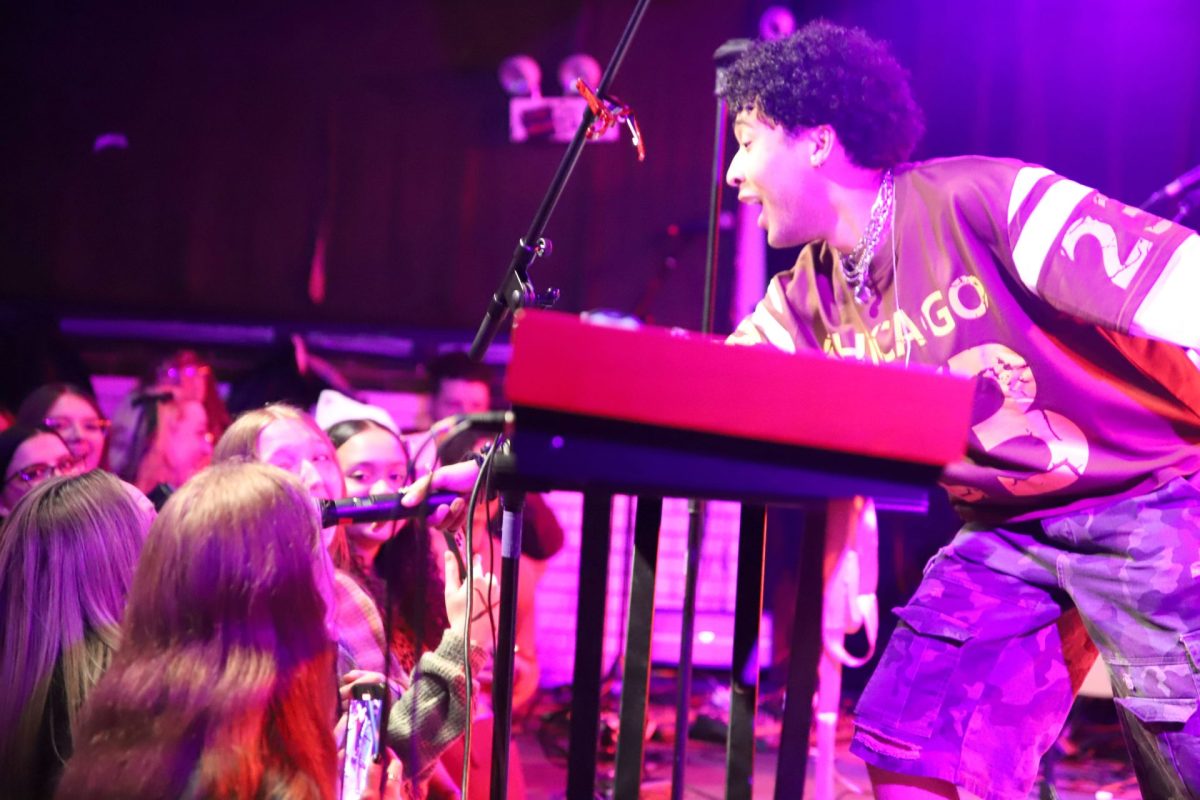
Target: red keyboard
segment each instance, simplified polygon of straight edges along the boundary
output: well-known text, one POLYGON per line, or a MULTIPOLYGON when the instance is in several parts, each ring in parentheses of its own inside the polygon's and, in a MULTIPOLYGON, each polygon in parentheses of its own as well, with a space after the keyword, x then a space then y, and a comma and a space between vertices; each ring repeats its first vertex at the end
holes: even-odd
POLYGON ((974 382, 955 376, 922 369, 869 365, 806 352, 790 354, 768 347, 727 346, 722 339, 674 329, 646 326, 632 330, 588 323, 571 314, 525 309, 515 316, 512 359, 507 374, 507 393, 514 406, 637 424, 940 467, 962 458, 966 448, 974 382))

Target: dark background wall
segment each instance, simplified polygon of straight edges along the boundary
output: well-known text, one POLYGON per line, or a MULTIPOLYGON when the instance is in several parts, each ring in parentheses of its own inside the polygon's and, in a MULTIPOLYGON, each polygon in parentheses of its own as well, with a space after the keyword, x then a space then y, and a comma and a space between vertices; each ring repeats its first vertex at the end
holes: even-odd
MULTIPOLYGON (((524 51, 542 63, 545 93, 558 94, 554 76, 562 57, 582 50, 606 62, 633 6, 632 0, 421 0, 325 3, 296 0, 285 5, 28 3, 3 20, 4 117, 0 153, 0 291, 7 302, 65 311, 247 320, 298 320, 425 328, 474 328, 562 153, 562 146, 508 144, 506 98, 494 75, 504 56, 524 51), (308 294, 309 271, 322 219, 328 235, 326 300, 314 305, 308 294), (94 137, 109 130, 126 133, 130 148, 92 153, 94 137)), ((862 26, 888 40, 911 71, 929 126, 918 157, 971 152, 1014 156, 1041 163, 1132 203, 1200 160, 1200 5, 1184 0, 975 2, 863 0, 790 4, 800 22, 819 15, 862 26)), ((680 264, 648 309, 661 324, 698 326, 704 235, 667 238, 668 225, 703 227, 711 156, 712 51, 728 37, 753 35, 765 3, 753 0, 654 0, 612 91, 635 108, 648 144, 648 160, 639 165, 628 143, 588 146, 548 230, 555 254, 535 267, 537 283, 562 287, 561 309, 633 308, 672 247, 680 264)))

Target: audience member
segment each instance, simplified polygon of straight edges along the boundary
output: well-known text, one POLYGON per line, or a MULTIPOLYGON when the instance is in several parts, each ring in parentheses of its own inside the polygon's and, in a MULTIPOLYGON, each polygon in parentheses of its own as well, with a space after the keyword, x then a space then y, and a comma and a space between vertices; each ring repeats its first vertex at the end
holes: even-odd
POLYGON ((17 419, 19 423, 58 433, 74 455, 82 459, 84 471, 107 467, 106 436, 110 425, 91 392, 67 383, 46 384, 33 391, 22 403, 18 410, 17 419))
MULTIPOLYGON (((443 599, 451 627, 443 629, 437 648, 419 657, 414 671, 393 670, 387 660, 383 621, 368 591, 346 570, 336 570, 333 601, 334 625, 339 648, 338 673, 354 676, 360 671, 388 672, 399 680, 403 694, 389 717, 388 738, 402 758, 406 778, 420 794, 435 771, 439 755, 461 735, 470 716, 465 703, 465 653, 469 651, 472 670, 478 670, 486 658, 494 617, 486 608, 471 621, 468 647, 464 639, 466 586, 456 574, 446 582, 443 599)), ((214 450, 215 463, 238 459, 254 459, 278 466, 296 475, 314 500, 338 499, 344 495, 344 484, 331 442, 307 413, 288 406, 275 405, 247 413, 235 420, 214 450)), ((327 560, 332 553, 340 564, 350 557, 344 532, 332 527, 322 537, 327 551, 317 556, 327 560)), ((460 524, 466 509, 459 499, 450 507, 437 510, 430 522, 446 525, 460 524)), ((494 577, 483 573, 481 564, 474 586, 478 598, 493 597, 494 577)), ((432 478, 411 489, 419 498, 433 482, 432 478)), ((448 555, 445 567, 448 573, 453 562, 448 555)))
POLYGON ((0 474, 3 478, 3 484, 0 488, 0 520, 8 516, 19 500, 43 482, 56 475, 74 475, 82 470, 83 461, 71 453, 64 441, 55 433, 17 424, 0 432, 0 474))
MULTIPOLYGON (((120 640, 118 630, 139 552, 150 517, 117 478, 101 470, 46 481, 26 495, 0 530, 0 687, 0 773, 4 781, 5 798, 49 798, 73 747, 72 735, 85 699, 107 667, 120 640)), ((58 446, 65 459, 66 448, 59 440, 58 446)))
POLYGON ((78 730, 76 754, 67 766, 58 795, 65 798, 333 798, 336 782, 334 654, 324 620, 329 577, 322 571, 317 516, 304 488, 282 470, 260 464, 230 463, 207 469, 177 491, 152 526, 134 577, 117 656, 86 704, 78 730))
POLYGON ((492 385, 495 375, 491 367, 471 361, 465 353, 455 352, 439 356, 426 367, 431 385, 425 414, 417 420, 424 430, 433 434, 428 440, 420 434, 413 435, 417 472, 427 471, 436 460, 440 463, 456 463, 484 443, 480 437, 460 437, 449 443, 445 438, 455 416, 485 412, 492 408, 492 385), (435 451, 438 447, 443 448, 439 458, 435 451))
POLYGON ((200 402, 204 407, 212 442, 218 441, 231 422, 230 415, 225 403, 221 397, 212 367, 194 351, 185 349, 178 351, 157 364, 153 372, 143 383, 148 386, 167 387, 175 388, 177 398, 184 401, 192 400, 200 402))
MULTIPOLYGON (((537 659, 535 609, 538 582, 545 570, 545 562, 562 548, 564 541, 563 530, 542 495, 530 493, 526 497, 521 548, 520 580, 518 584, 517 635, 518 652, 515 661, 513 707, 518 710, 529 703, 537 691, 540 670, 537 659)), ((448 429, 440 422, 456 415, 479 413, 490 410, 496 405, 493 389, 495 374, 491 367, 471 361, 465 353, 455 352, 438 357, 428 367, 431 383, 429 405, 435 440, 440 440, 439 430, 448 429)), ((476 530, 492 535, 476 537, 476 552, 483 554, 488 564, 498 564, 500 508, 497 500, 493 497, 486 503, 481 503, 476 516, 476 530)), ((438 442, 442 447, 441 458, 449 464, 462 459, 469 450, 482 447, 487 439, 463 437, 461 442, 438 442)))
POLYGON ((429 423, 457 415, 480 413, 491 409, 492 399, 492 385, 495 378, 494 370, 486 365, 474 362, 463 352, 454 352, 441 355, 429 364, 428 371, 430 380, 429 423))
POLYGON ((162 482, 176 488, 209 464, 212 455, 213 439, 204 405, 197 399, 184 398, 178 389, 155 387, 136 390, 126 397, 114 414, 109 440, 109 461, 116 474, 148 493, 162 482))
MULTIPOLYGON (((411 670, 421 652, 435 649, 448 622, 439 599, 442 593, 440 557, 435 563, 426 528, 399 521, 351 524, 346 527, 348 551, 336 566, 352 575, 370 594, 382 614, 389 608, 388 585, 392 587, 393 626, 390 646, 402 669, 411 670), (403 539, 394 538, 404 528, 403 539)), ((397 434, 371 420, 348 420, 333 426, 328 433, 345 480, 346 496, 353 497, 400 491, 407 483, 407 452, 397 434)))
MULTIPOLYGON (((427 527, 400 521, 351 524, 346 526, 348 554, 337 566, 351 576, 368 593, 383 624, 376 645, 382 654, 386 637, 391 657, 402 671, 411 672, 422 654, 435 651, 449 622, 441 600, 445 587, 440 576, 440 558, 435 562, 427 527)), ((370 419, 353 419, 334 424, 328 432, 345 479, 347 496, 353 497, 400 491, 407 484, 408 452, 398 434, 381 423, 370 419)), ((445 756, 431 778, 429 798, 456 798, 460 793, 461 754, 455 762, 455 771, 445 769, 445 756)), ((480 775, 475 785, 485 786, 486 776, 480 775)))
MULTIPOLYGON (((495 374, 490 367, 471 361, 465 353, 457 352, 439 356, 428 367, 431 380, 431 391, 429 400, 430 428, 438 435, 449 428, 441 422, 457 415, 481 413, 492 409, 498 404, 493 392, 495 374)), ((558 552, 563 547, 564 537, 562 529, 541 495, 531 494, 527 498, 522 541, 522 553, 534 561, 543 562, 558 552)), ((481 447, 487 442, 486 438, 463 437, 463 441, 444 448, 440 458, 443 463, 454 463, 465 457, 467 451, 481 447)), ((422 453, 426 459, 433 456, 422 453)))

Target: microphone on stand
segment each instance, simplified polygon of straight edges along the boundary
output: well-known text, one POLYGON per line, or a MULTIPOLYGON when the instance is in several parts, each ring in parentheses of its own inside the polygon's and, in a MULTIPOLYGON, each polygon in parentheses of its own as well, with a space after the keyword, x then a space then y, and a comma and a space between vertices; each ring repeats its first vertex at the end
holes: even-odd
POLYGON ((409 507, 402 505, 405 492, 397 492, 357 497, 317 501, 322 527, 328 527, 341 523, 355 523, 385 521, 413 518, 429 513, 439 505, 449 505, 459 494, 437 492, 427 497, 424 503, 409 507))
POLYGON ((1142 208, 1147 208, 1164 200, 1176 198, 1192 187, 1200 182, 1200 164, 1181 175, 1154 193, 1142 204, 1142 208))

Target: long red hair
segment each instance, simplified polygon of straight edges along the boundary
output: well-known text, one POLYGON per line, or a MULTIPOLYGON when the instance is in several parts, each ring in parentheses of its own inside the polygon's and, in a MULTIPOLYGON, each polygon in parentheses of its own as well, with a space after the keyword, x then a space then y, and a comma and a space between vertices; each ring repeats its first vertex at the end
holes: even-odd
POLYGON ((190 796, 233 798, 332 798, 336 760, 332 729, 335 708, 334 653, 324 626, 324 608, 313 569, 320 543, 317 517, 304 489, 284 471, 262 464, 225 463, 199 473, 171 498, 151 528, 135 575, 122 633, 122 645, 109 670, 88 699, 76 738, 76 750, 60 785, 59 797, 121 798, 190 796))

